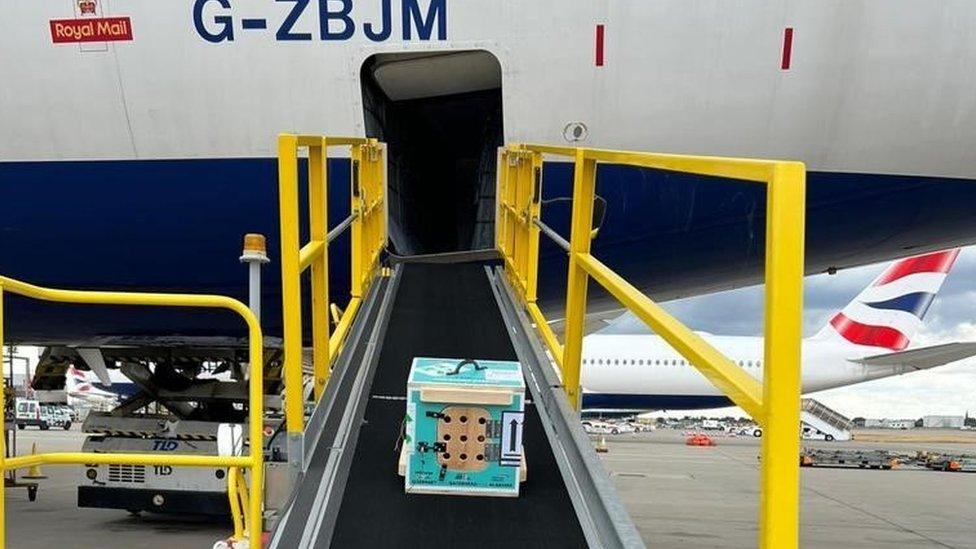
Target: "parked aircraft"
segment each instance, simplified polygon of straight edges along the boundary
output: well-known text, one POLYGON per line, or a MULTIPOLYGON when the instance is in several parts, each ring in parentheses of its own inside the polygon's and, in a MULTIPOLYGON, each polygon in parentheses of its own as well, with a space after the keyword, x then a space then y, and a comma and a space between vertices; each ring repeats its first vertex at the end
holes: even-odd
MULTIPOLYGON (((922 325, 923 318, 954 263, 960 250, 953 249, 896 261, 839 312, 815 335, 803 341, 802 389, 804 393, 829 389, 940 366, 976 355, 976 342, 958 342, 911 348, 911 339, 922 325)), ((597 333, 584 338, 582 376, 584 409, 591 411, 625 411, 711 408, 731 405, 731 401, 658 335, 611 335, 597 333)), ((766 364, 763 359, 763 338, 715 335, 702 333, 702 337, 754 377, 761 381, 766 364)))
POLYGON ((80 370, 70 365, 65 373, 65 392, 69 405, 75 406, 81 403, 90 405, 95 404, 110 406, 118 403, 126 397, 136 393, 138 388, 116 369, 108 370, 112 382, 108 385, 102 384, 92 372, 80 370))

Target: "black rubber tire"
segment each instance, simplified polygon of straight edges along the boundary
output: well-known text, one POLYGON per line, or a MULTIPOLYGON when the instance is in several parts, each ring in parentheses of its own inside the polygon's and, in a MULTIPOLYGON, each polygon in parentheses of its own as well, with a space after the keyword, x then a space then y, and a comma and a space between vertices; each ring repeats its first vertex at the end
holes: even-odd
POLYGON ((825 441, 829 442, 833 442, 835 440, 833 436, 828 434, 826 435, 825 436, 825 441))
POLYGON ((41 423, 40 425, 40 429, 44 431, 49 430, 50 426, 46 423, 41 423))
POLYGON ((18 423, 17 426, 18 429, 20 430, 24 430, 26 426, 25 424, 18 423))
POLYGON ((762 430, 760 429, 755 429, 752 434, 754 438, 760 438, 762 435, 762 430))
POLYGON ((615 435, 619 434, 619 430, 617 429, 612 429, 611 432, 611 434, 615 435))
POLYGON ((29 501, 33 502, 36 501, 38 488, 36 485, 32 485, 34 486, 29 486, 27 487, 28 497, 29 501))
POLYGON ((68 431, 66 430, 70 430, 72 423, 70 422, 66 422, 63 426, 63 430, 68 431))

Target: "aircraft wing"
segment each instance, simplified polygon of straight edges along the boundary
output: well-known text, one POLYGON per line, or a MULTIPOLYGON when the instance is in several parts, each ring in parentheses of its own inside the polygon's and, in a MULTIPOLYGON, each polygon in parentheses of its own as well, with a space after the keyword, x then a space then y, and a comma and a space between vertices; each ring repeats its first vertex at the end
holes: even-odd
POLYGON ((871 356, 855 361, 866 366, 908 366, 919 370, 931 368, 957 361, 976 355, 976 342, 953 342, 880 355, 871 356))

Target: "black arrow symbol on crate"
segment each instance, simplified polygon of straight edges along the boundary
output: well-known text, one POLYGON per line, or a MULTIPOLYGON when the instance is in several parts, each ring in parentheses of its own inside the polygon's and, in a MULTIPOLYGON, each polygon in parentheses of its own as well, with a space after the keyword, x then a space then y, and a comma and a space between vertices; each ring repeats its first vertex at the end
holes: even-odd
POLYGON ((510 447, 509 451, 513 453, 516 451, 516 437, 518 426, 517 420, 513 419, 510 423, 512 429, 511 432, 510 443, 510 447))

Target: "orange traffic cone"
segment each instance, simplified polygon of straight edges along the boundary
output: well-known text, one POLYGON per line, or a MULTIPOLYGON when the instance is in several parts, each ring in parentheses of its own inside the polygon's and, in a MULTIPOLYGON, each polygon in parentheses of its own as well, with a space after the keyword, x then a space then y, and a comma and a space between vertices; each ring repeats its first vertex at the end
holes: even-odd
MULTIPOLYGON (((43 474, 39 466, 40 465, 33 465, 27 469, 29 471, 20 478, 29 479, 45 479, 48 477, 43 474)), ((36 455, 36 443, 32 443, 31 455, 36 455)))

